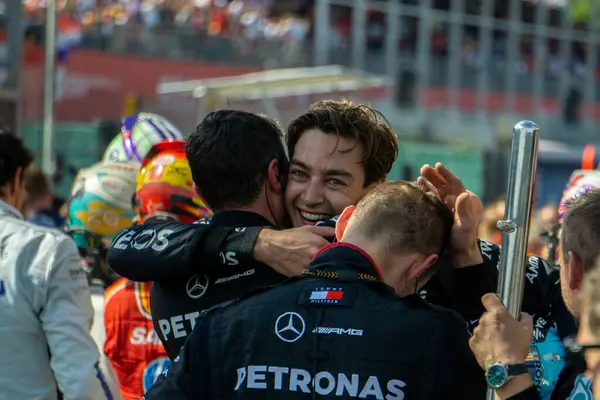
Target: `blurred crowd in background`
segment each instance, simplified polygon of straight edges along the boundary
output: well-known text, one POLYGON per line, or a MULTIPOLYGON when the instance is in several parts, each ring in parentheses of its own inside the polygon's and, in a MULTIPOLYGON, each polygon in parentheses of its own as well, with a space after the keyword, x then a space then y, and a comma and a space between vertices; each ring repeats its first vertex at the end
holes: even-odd
MULTIPOLYGON (((287 68, 339 65, 355 75, 352 91, 305 84, 299 78, 289 87, 278 85, 274 94, 259 96, 238 85, 214 104, 243 107, 254 112, 266 112, 286 125, 289 117, 300 113, 313 101, 346 95, 358 102, 369 102, 384 113, 404 144, 394 179, 413 179, 424 157, 442 158, 488 203, 505 192, 508 145, 512 126, 520 119, 531 119, 542 127, 540 161, 542 188, 540 205, 558 202, 559 191, 573 169, 579 169, 583 145, 599 142, 596 125, 600 116, 600 88, 598 81, 600 49, 596 31, 600 21, 590 21, 594 3, 588 0, 555 1, 505 0, 356 1, 335 0, 61 0, 57 2, 58 59, 55 112, 59 193, 65 193, 76 170, 91 162, 119 124, 121 116, 145 110, 166 116, 185 133, 191 131, 200 114, 211 108, 194 98, 191 89, 172 98, 158 93, 160 84, 210 79, 287 68), (382 93, 366 92, 364 80, 377 77, 382 93), (322 10, 327 9, 328 23, 322 24, 322 10)), ((45 1, 23 0, 25 32, 24 67, 20 69, 22 86, 21 132, 30 147, 40 152, 43 109, 45 1)), ((261 83, 260 90, 271 91, 271 83, 261 83)))
MULTIPOLYGON (((135 28, 161 31, 181 30, 202 35, 225 37, 244 42, 244 51, 251 52, 256 45, 256 41, 273 40, 287 43, 306 42, 312 39, 315 5, 315 0, 78 0, 63 0, 58 2, 61 16, 68 24, 81 30, 83 44, 87 33, 100 31, 103 36, 111 36, 115 27, 134 28, 130 33, 135 36, 135 28)), ((518 12, 521 21, 527 24, 541 24, 550 29, 571 26, 582 32, 588 31, 589 3, 578 1, 571 2, 518 0, 521 8, 518 12), (544 12, 538 12, 538 4, 544 5, 544 12)), ((331 11, 331 22, 329 29, 333 48, 346 48, 350 46, 353 23, 352 7, 333 5, 331 11)), ((387 14, 367 5, 367 18, 366 23, 367 45, 370 51, 383 51, 388 21, 387 14)), ((467 21, 464 26, 462 49, 466 65, 475 68, 482 68, 480 29, 467 21)), ((432 22, 431 51, 435 57, 448 57, 450 23, 436 18, 432 22)), ((397 47, 403 52, 416 54, 420 21, 416 18, 406 18, 402 21, 401 34, 397 47)), ((519 47, 519 70, 523 73, 531 72, 535 55, 536 38, 534 34, 527 33, 522 35, 519 47)), ((559 38, 547 38, 544 42, 545 49, 543 53, 545 68, 549 74, 559 75, 561 66, 559 38)), ((507 61, 509 31, 493 26, 492 43, 492 57, 494 62, 502 63, 507 61)), ((569 69, 582 75, 589 51, 586 44, 576 40, 571 45, 569 69)), ((45 14, 44 1, 24 0, 29 25, 43 24, 45 14)), ((510 1, 493 2, 490 17, 494 18, 496 26, 511 20, 510 1)), ((464 15, 476 17, 482 14, 482 0, 463 0, 464 15)), ((432 0, 432 9, 438 11, 454 10, 450 0, 432 0)), ((401 4, 411 7, 420 4, 417 0, 402 0, 401 4)), ((388 3, 384 0, 378 4, 388 3)))

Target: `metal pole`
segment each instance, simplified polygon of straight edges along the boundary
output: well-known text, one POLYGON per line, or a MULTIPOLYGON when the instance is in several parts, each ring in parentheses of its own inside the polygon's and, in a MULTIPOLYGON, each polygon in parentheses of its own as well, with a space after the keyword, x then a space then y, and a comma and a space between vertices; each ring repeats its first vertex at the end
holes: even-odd
MULTIPOLYGON (((526 254, 529 230, 529 226, 537 164, 537 151, 539 135, 539 127, 531 121, 520 121, 513 129, 513 135, 509 176, 506 203, 505 219, 498 222, 497 226, 503 233, 501 256, 501 266, 499 271, 498 294, 511 315, 516 318, 520 316, 524 287, 526 254)), ((492 396, 488 390, 488 399, 492 396)))
POLYGON ((8 79, 6 87, 2 88, 12 94, 12 97, 16 103, 15 106, 16 114, 11 122, 15 126, 12 126, 14 135, 20 136, 21 122, 22 117, 21 112, 22 91, 21 78, 21 73, 23 66, 23 37, 24 33, 23 29, 22 18, 23 9, 22 2, 12 2, 8 1, 6 13, 8 18, 7 28, 8 34, 8 79))
POLYGON ((352 46, 351 50, 352 64, 352 68, 359 70, 364 70, 365 60, 366 36, 366 11, 365 0, 354 0, 352 7, 352 31, 351 42, 352 46))
POLYGON ((315 9, 314 18, 313 50, 313 61, 315 66, 320 66, 327 65, 329 61, 330 42, 328 28, 331 23, 330 9, 331 7, 329 0, 317 0, 315 9))
POLYGON ((460 97, 459 95, 461 83, 461 74, 462 68, 461 63, 462 59, 461 55, 464 38, 463 31, 465 25, 464 21, 465 11, 465 0, 454 0, 451 2, 450 21, 451 21, 449 38, 449 52, 447 72, 448 76, 447 103, 450 109, 457 113, 460 109, 459 105, 460 97))
MULTIPOLYGON (((419 123, 423 124, 426 120, 425 110, 423 107, 426 101, 425 96, 427 87, 430 81, 431 47, 432 23, 433 18, 432 11, 432 0, 420 0, 418 7, 418 15, 419 23, 417 35, 416 73, 417 79, 417 107, 419 118, 419 123)), ((427 130, 423 131, 426 135, 427 130)))
POLYGON ((42 169, 48 176, 52 176, 55 172, 54 135, 54 111, 55 89, 56 35, 56 9, 55 0, 48 0, 46 13, 45 48, 44 83, 44 103, 43 130, 42 169))
POLYGON ((399 56, 398 45, 400 37, 400 27, 402 20, 400 13, 401 9, 401 2, 391 1, 387 5, 387 28, 388 34, 386 35, 385 46, 385 70, 387 76, 393 79, 397 78, 399 71, 399 56))
POLYGON ((482 13, 479 19, 479 34, 478 47, 477 51, 480 58, 481 64, 476 66, 478 70, 476 85, 476 97, 478 112, 484 115, 488 114, 489 73, 492 64, 490 62, 492 50, 492 23, 494 3, 493 0, 483 0, 482 9, 482 13))
POLYGON ((586 46, 587 50, 586 59, 586 72, 583 79, 584 85, 584 96, 585 100, 584 113, 584 123, 587 129, 593 131, 596 123, 595 116, 596 88, 596 80, 595 75, 598 62, 598 35, 596 31, 598 18, 597 19, 598 9, 597 2, 591 1, 590 6, 588 24, 588 36, 586 46))
POLYGON ((519 49, 521 38, 521 34, 523 26, 520 0, 510 0, 508 43, 507 60, 505 82, 506 87, 504 103, 505 110, 509 113, 517 112, 515 95, 517 91, 517 79, 518 77, 517 66, 520 61, 519 53, 519 49))

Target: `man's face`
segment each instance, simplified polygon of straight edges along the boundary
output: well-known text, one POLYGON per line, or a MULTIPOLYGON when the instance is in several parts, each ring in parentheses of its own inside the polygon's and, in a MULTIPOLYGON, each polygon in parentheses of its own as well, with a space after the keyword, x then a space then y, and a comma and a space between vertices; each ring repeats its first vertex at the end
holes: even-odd
POLYGON ((317 129, 311 129, 302 134, 295 147, 291 161, 286 192, 286 206, 294 227, 313 224, 340 214, 347 206, 356 204, 364 195, 369 188, 364 188, 363 146, 350 139, 343 138, 333 134, 326 134, 317 129))
MULTIPOLYGON (((582 301, 582 310, 577 339, 577 343, 584 345, 597 343, 600 339, 600 334, 597 332, 593 332, 590 328, 588 318, 590 310, 589 309, 589 305, 587 301, 582 301)), ((588 374, 592 378, 594 382, 593 384, 594 398, 600 398, 600 349, 590 349, 585 352, 585 356, 588 374)))

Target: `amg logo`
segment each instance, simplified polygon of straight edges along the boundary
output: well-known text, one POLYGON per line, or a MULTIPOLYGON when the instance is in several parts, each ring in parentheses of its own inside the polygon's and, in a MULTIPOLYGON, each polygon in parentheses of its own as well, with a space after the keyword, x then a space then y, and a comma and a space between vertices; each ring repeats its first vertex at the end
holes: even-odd
POLYGON ((534 280, 538 278, 539 264, 539 259, 536 257, 530 257, 529 260, 529 266, 527 271, 526 276, 530 283, 533 284, 534 280))
POLYGON ((255 269, 251 269, 249 270, 239 274, 223 278, 217 279, 215 282, 215 284, 223 283, 238 279, 244 277, 250 276, 254 274, 255 273, 255 269))
POLYGON ((326 335, 333 334, 340 335, 359 336, 363 336, 363 330, 353 329, 352 328, 348 329, 339 328, 325 327, 317 327, 311 332, 326 335))

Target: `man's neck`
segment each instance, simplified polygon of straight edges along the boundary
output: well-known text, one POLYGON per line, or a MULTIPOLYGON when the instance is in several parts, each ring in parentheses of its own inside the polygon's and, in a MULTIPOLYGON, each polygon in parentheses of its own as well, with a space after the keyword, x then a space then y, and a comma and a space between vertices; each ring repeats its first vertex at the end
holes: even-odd
POLYGON ((259 215, 263 217, 267 220, 274 225, 278 225, 274 218, 268 207, 264 207, 263 205, 259 204, 252 204, 252 205, 245 207, 229 208, 225 208, 214 211, 217 212, 238 211, 251 212, 259 215))
POLYGON ((360 248, 368 254, 375 263, 381 274, 384 282, 392 287, 397 291, 402 290, 406 279, 406 262, 402 258, 395 255, 386 248, 375 241, 370 240, 359 235, 345 234, 341 241, 352 244, 360 248))

